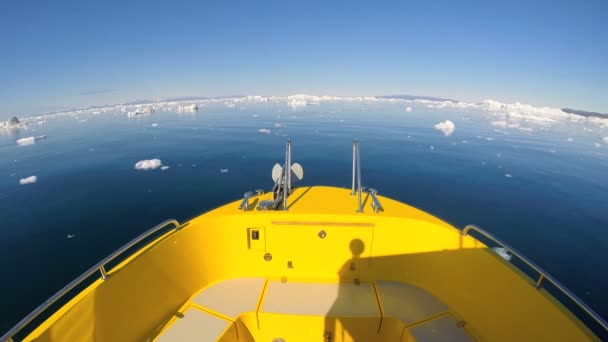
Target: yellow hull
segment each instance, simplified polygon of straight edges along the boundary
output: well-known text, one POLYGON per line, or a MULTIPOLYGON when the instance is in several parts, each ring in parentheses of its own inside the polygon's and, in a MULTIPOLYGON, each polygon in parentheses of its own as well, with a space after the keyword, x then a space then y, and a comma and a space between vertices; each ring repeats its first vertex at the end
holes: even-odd
POLYGON ((476 341, 585 341, 598 339, 581 322, 533 281, 479 241, 431 215, 391 199, 379 197, 385 212, 377 213, 371 210, 369 194, 363 197, 363 213, 356 212, 357 200, 349 190, 329 187, 306 187, 292 190, 287 211, 259 211, 254 208, 262 200, 272 198, 272 193, 253 198, 249 210, 239 210, 239 200, 192 219, 178 230, 165 233, 109 271, 107 279, 98 279, 48 318, 26 337, 25 341, 151 341, 184 340, 189 333, 223 341, 394 341, 441 340, 441 332, 476 341))

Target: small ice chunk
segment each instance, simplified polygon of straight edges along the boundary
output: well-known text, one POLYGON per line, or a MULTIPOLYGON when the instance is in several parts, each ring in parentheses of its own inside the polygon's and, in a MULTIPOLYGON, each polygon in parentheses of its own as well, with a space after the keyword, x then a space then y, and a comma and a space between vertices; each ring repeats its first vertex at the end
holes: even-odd
POLYGON ((252 118, 256 118, 259 116, 256 114, 251 115, 252 118))
POLYGON ((163 166, 162 165, 161 170, 164 171, 170 168, 169 166, 163 166))
POLYGON ((512 175, 508 173, 506 173, 505 176, 507 178, 512 178, 512 175))
POLYGON ((412 111, 412 107, 409 106, 405 108, 406 113, 407 112, 411 112, 412 111))
POLYGON ((432 151, 434 150, 434 146, 432 144, 430 147, 431 152, 432 151))
POLYGON ((596 148, 600 148, 601 146, 601 144, 599 143, 594 143, 594 145, 596 148))
POLYGON ((36 183, 37 181, 37 176, 31 176, 24 178, 20 179, 19 183, 22 185, 31 184, 36 183))
POLYGON ((70 239, 75 237, 77 235, 73 234, 67 234, 67 238, 70 239))
POLYGON ((492 250, 505 260, 508 261, 510 261, 512 257, 512 256, 509 251, 505 248, 501 247, 493 247, 492 250))
POLYGON ((445 120, 444 122, 441 122, 435 125, 435 129, 439 130, 444 133, 445 137, 450 135, 454 132, 455 128, 455 126, 453 122, 449 120, 445 120))
POLYGON ((47 136, 44 135, 35 137, 33 136, 19 139, 15 142, 20 146, 23 146, 32 145, 36 143, 36 141, 41 140, 47 138, 45 137, 47 136))
POLYGON ((572 138, 567 138, 567 141, 570 142, 574 141, 574 139, 572 138))
POLYGON ((488 141, 492 141, 495 139, 491 137, 487 137, 486 140, 488 141))
POLYGON ((157 123, 153 123, 152 122, 151 127, 157 127, 160 125, 157 123))
POLYGON ((159 168, 162 164, 161 160, 159 159, 152 159, 150 160, 142 160, 136 163, 135 165, 135 169, 140 170, 151 170, 159 168))
POLYGON ((221 169, 220 171, 222 174, 230 172, 229 171, 229 169, 221 169))
POLYGON ((275 123, 274 126, 278 128, 282 127, 283 126, 279 123, 275 123))
POLYGON ((265 134, 270 134, 271 132, 271 130, 269 129, 259 129, 258 132, 265 134))
POLYGON ((604 136, 606 137, 602 137, 604 138, 602 139, 604 143, 608 144, 608 136, 604 136))

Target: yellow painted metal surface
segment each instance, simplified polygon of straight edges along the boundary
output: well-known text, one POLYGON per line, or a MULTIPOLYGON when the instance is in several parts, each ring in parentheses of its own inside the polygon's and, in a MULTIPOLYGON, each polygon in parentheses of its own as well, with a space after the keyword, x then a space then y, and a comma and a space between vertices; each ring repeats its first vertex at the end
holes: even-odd
MULTIPOLYGON (((155 339, 175 318, 176 313, 189 306, 189 301, 199 290, 224 279, 244 277, 263 277, 270 280, 294 281, 299 280, 337 282, 389 280, 413 284, 428 291, 448 306, 450 314, 463 322, 466 330, 478 341, 584 341, 596 339, 581 323, 542 290, 537 290, 528 278, 471 236, 463 237, 458 230, 433 216, 399 202, 379 196, 385 212, 373 213, 370 200, 364 194, 364 213, 356 213, 357 200, 348 189, 325 187, 296 188, 288 201, 289 211, 257 211, 254 204, 273 195, 267 194, 251 199, 251 211, 238 210, 239 200, 195 218, 179 231, 164 235, 110 271, 107 281, 96 281, 59 310, 27 336, 26 341, 149 341, 155 339), (258 231, 256 240, 251 234, 258 231)), ((290 336, 286 341, 323 341, 326 317, 281 315, 249 311, 234 321, 238 341, 271 340, 280 332, 290 336)), ((341 339, 413 341, 413 337, 394 319, 384 316, 381 329, 371 329, 373 318, 356 321, 336 319, 334 325, 341 339)))

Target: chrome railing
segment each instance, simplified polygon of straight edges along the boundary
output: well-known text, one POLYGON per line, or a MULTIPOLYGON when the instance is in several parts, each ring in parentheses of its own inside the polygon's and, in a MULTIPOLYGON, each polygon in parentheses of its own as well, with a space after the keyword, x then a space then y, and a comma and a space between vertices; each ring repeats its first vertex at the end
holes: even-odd
MULTIPOLYGON (((358 194, 358 201, 357 212, 363 213, 362 195, 364 188, 361 183, 361 164, 359 148, 359 144, 358 140, 353 140, 353 154, 352 177, 352 188, 351 195, 358 194)), ((371 188, 366 191, 371 198, 371 205, 374 212, 378 213, 384 210, 380 202, 377 197, 377 190, 371 188)))
POLYGON ((462 234, 463 236, 467 236, 471 230, 476 232, 489 239, 504 248, 536 272, 538 273, 538 279, 535 279, 536 284, 536 288, 540 289, 545 281, 550 283, 582 310, 592 319, 597 323, 608 333, 608 323, 597 313, 563 285, 553 277, 529 259, 519 252, 507 244, 481 228, 473 225, 468 225, 463 229, 462 234))
POLYGON ((363 212, 362 200, 362 196, 361 173, 361 164, 360 159, 359 144, 358 140, 353 140, 353 163, 352 176, 353 174, 352 183, 352 190, 351 194, 353 195, 358 194, 358 205, 357 212, 363 212), (355 180, 357 186, 355 189, 355 180))
POLYGON ((0 342, 14 342, 13 337, 43 312, 60 299, 70 291, 87 279, 96 272, 100 272, 101 279, 105 281, 108 277, 106 269, 107 264, 132 247, 143 240, 162 229, 170 225, 174 226, 175 231, 179 230, 181 226, 177 220, 173 219, 169 219, 159 224, 138 236, 108 256, 75 279, 54 295, 48 299, 42 304, 18 323, 10 330, 0 338, 0 342))
POLYGON ((372 188, 371 187, 368 191, 372 199, 371 205, 375 213, 377 213, 384 210, 381 204, 376 195, 377 195, 377 190, 372 188))

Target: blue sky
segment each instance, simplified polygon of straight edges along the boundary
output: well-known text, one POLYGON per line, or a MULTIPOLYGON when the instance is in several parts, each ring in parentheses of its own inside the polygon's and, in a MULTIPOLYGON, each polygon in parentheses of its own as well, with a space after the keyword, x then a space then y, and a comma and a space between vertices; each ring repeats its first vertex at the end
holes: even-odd
POLYGON ((24 116, 48 111, 133 100, 183 96, 274 95, 305 93, 324 95, 371 95, 404 94, 440 96, 475 102, 490 98, 505 102, 519 101, 536 105, 565 106, 608 113, 608 1, 580 1, 519 1, 372 2, 234 2, 228 1, 154 4, 150 2, 75 1, 71 3, 56 1, 5 1, 0 6, 0 119, 13 115, 24 116))

